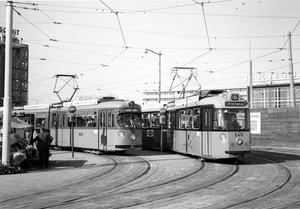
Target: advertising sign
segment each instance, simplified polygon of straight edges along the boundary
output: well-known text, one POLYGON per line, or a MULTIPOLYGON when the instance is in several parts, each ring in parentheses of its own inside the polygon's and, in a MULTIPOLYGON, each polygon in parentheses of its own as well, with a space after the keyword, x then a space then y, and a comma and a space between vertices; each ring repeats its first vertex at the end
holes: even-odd
POLYGON ((250 115, 250 130, 251 134, 261 134, 261 113, 259 112, 251 112, 250 115))

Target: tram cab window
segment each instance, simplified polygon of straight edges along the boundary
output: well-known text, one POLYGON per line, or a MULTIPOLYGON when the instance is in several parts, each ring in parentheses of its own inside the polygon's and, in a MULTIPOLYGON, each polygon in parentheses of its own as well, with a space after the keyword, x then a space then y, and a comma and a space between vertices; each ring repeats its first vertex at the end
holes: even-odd
POLYGON ((223 125, 224 129, 229 130, 242 130, 249 129, 249 110, 243 109, 230 109, 226 110, 226 109, 221 111, 224 119, 223 125))
POLYGON ((131 128, 135 127, 136 128, 140 128, 142 127, 141 118, 141 114, 122 113, 119 113, 116 118, 117 118, 117 123, 119 127, 127 127, 131 128))

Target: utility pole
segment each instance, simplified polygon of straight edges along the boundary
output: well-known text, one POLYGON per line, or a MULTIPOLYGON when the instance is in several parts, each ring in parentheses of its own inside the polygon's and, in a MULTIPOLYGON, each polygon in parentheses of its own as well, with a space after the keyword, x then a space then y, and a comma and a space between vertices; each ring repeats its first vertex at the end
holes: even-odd
POLYGON ((252 67, 251 52, 251 42, 250 40, 249 52, 250 68, 250 77, 249 75, 250 79, 250 88, 249 92, 250 96, 249 98, 250 102, 250 108, 254 109, 253 108, 253 76, 252 67))
POLYGON ((292 48, 291 37, 291 33, 290 31, 288 35, 289 41, 289 66, 290 82, 290 93, 291 103, 291 107, 295 107, 296 106, 295 103, 295 98, 294 81, 293 65, 292 56, 292 48))
POLYGON ((249 97, 250 103, 250 108, 253 109, 253 82, 252 79, 253 81, 252 74, 253 74, 252 71, 252 60, 250 60, 250 99, 249 97))
POLYGON ((162 55, 160 51, 159 53, 152 51, 154 50, 148 49, 146 47, 145 51, 146 49, 145 53, 149 53, 147 52, 149 51, 159 56, 159 82, 158 97, 158 103, 162 102, 161 101, 161 57, 162 55))
POLYGON ((12 76, 12 32, 13 12, 12 1, 7 1, 6 10, 6 31, 5 54, 5 83, 4 100, 3 123, 3 133, 2 156, 2 164, 6 165, 10 165, 10 152, 11 130, 11 118, 12 100, 11 96, 12 76))

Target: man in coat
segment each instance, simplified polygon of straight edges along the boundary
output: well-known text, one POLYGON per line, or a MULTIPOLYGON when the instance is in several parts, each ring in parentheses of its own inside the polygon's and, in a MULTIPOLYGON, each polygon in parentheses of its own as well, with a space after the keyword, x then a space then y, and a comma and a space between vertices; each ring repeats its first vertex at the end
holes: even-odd
POLYGON ((49 163, 49 154, 50 146, 52 139, 52 138, 49 133, 45 132, 44 126, 40 128, 40 133, 35 137, 33 141, 36 143, 36 147, 38 151, 39 159, 39 167, 42 168, 43 168, 44 165, 46 169, 47 168, 49 163))

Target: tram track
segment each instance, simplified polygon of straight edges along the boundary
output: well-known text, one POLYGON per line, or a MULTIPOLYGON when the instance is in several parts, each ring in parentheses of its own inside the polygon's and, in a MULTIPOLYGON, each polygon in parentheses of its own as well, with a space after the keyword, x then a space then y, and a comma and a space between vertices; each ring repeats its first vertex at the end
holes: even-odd
POLYGON ((62 205, 65 208, 80 208, 87 204, 87 202, 94 202, 93 206, 89 204, 89 207, 94 208, 116 208, 132 207, 158 201, 165 200, 169 198, 175 198, 178 196, 196 191, 200 189, 209 187, 217 184, 229 178, 233 175, 238 171, 238 165, 225 165, 222 169, 219 165, 212 163, 204 163, 208 164, 195 173, 175 180, 170 180, 166 182, 151 186, 147 186, 142 188, 130 190, 119 192, 112 194, 108 194, 104 196, 98 196, 91 200, 91 199, 76 201, 71 204, 70 203, 62 205), (206 172, 206 178, 203 178, 206 172), (118 201, 121 197, 122 201, 118 201), (217 176, 213 174, 218 173, 217 176), (208 173, 212 174, 210 175, 208 173))
POLYGON ((300 208, 299 192, 300 182, 300 169, 299 165, 300 165, 299 161, 300 159, 299 152, 293 152, 289 153, 285 151, 286 152, 281 152, 265 151, 266 149, 262 150, 256 150, 253 152, 255 156, 270 159, 284 168, 289 170, 290 174, 290 179, 283 185, 281 187, 266 195, 259 197, 247 204, 241 205, 235 208, 249 208, 256 208, 259 206, 267 209, 292 208, 300 208))
POLYGON ((0 208, 9 202, 9 208, 102 208, 109 209, 130 208, 134 209, 143 208, 158 208, 171 205, 184 208, 182 203, 189 199, 196 204, 192 208, 209 208, 251 209, 262 208, 271 209, 296 208, 300 203, 299 199, 300 177, 300 156, 292 154, 259 151, 253 151, 251 156, 234 162, 222 161, 203 161, 183 155, 175 155, 164 157, 154 155, 150 157, 140 156, 125 156, 101 155, 107 164, 84 166, 80 169, 93 171, 85 178, 80 178, 51 189, 39 191, 34 194, 30 194, 0 202, 0 208))
POLYGON ((270 189, 266 191, 263 190, 262 192, 257 191, 258 195, 254 196, 252 194, 251 198, 249 198, 246 200, 238 202, 234 204, 230 204, 223 208, 243 208, 243 204, 244 205, 251 202, 252 205, 253 203, 253 201, 267 196, 279 190, 285 186, 290 180, 292 175, 290 171, 286 166, 278 164, 276 161, 268 159, 261 157, 255 156, 251 156, 254 158, 259 159, 263 161, 265 161, 269 163, 274 163, 280 167, 280 168, 285 170, 287 174, 285 180, 279 185, 277 185, 270 189))
MULTIPOLYGON (((100 194, 106 192, 113 191, 114 189, 127 184, 132 181, 137 179, 147 174, 151 168, 151 165, 146 161, 138 157, 132 158, 131 157, 129 162, 126 158, 119 156, 106 156, 102 155, 101 157, 104 158, 109 159, 109 163, 105 165, 111 168, 105 172, 96 172, 101 170, 93 168, 95 174, 93 177, 87 178, 82 179, 82 181, 77 181, 77 183, 66 185, 62 187, 45 191, 42 193, 34 194, 30 194, 30 196, 35 195, 37 199, 39 198, 43 199, 47 195, 47 199, 43 201, 43 206, 35 206, 35 204, 27 195, 23 197, 18 197, 12 205, 18 205, 18 208, 25 208, 29 207, 40 208, 48 208, 53 206, 53 202, 60 204, 62 202, 72 202, 84 198, 91 198, 96 194, 100 194), (132 170, 135 169, 132 176, 127 175, 128 170, 132 170), (65 192, 68 191, 77 191, 70 195, 71 192, 65 192), (120 178, 121 174, 123 178, 120 178), (140 166, 136 165, 140 164, 140 166), (119 179, 119 181, 115 180, 119 179)), ((81 169, 91 169, 87 166, 85 166, 81 169)), ((13 201, 11 199, 6 201, 13 201)))

